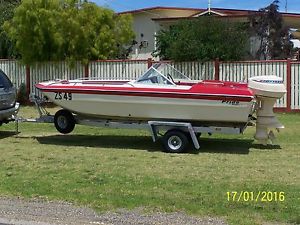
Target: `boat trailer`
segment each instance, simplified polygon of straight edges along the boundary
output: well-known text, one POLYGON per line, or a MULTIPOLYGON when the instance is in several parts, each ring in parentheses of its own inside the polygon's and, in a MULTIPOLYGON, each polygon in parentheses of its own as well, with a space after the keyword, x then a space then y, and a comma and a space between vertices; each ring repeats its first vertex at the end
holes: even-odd
POLYGON ((233 127, 211 126, 194 126, 188 122, 158 121, 120 121, 108 119, 89 118, 82 115, 75 115, 64 109, 59 110, 55 115, 51 115, 42 104, 48 101, 35 95, 30 95, 30 100, 35 106, 39 114, 39 117, 35 119, 26 119, 19 117, 16 118, 16 131, 19 132, 19 122, 46 123, 53 123, 59 132, 65 134, 72 132, 76 124, 91 126, 101 127, 148 130, 152 137, 153 142, 157 142, 160 138, 161 135, 164 148, 167 152, 174 153, 180 153, 185 151, 189 143, 192 143, 195 149, 200 149, 199 138, 201 134, 206 133, 210 135, 214 133, 231 134, 241 134, 247 126, 243 127, 233 127), (163 130, 164 134, 159 133, 163 130))

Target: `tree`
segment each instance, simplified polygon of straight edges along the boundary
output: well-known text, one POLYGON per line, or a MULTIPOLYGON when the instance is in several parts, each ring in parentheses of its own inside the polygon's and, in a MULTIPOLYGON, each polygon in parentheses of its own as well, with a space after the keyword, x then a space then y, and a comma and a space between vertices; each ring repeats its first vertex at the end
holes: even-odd
POLYGON ((158 47, 155 53, 163 59, 171 59, 179 61, 195 60, 206 61, 218 58, 222 60, 238 60, 243 58, 247 54, 248 34, 243 24, 226 21, 210 16, 189 20, 180 20, 176 25, 171 26, 169 30, 163 30, 158 33, 157 40, 158 47))
POLYGON ((14 47, 14 42, 11 41, 6 34, 1 26, 5 23, 4 22, 9 20, 13 18, 14 10, 20 3, 21 0, 0 0, 0 58, 13 58, 17 56, 17 54, 14 47))
POLYGON ((259 42, 259 48, 256 54, 256 58, 261 59, 285 59, 291 57, 292 51, 292 44, 290 40, 289 28, 283 25, 283 20, 282 16, 279 11, 279 2, 280 1, 276 0, 268 6, 259 10, 258 12, 253 14, 249 16, 250 23, 252 27, 252 34, 258 38, 259 42))
POLYGON ((27 64, 52 60, 66 60, 73 62, 79 60, 86 64, 89 60, 96 59, 102 59, 115 58, 119 53, 121 46, 131 43, 134 36, 131 26, 131 17, 127 15, 117 15, 110 9, 98 7, 96 4, 85 1, 75 0, 23 0, 21 5, 16 10, 15 15, 11 21, 4 24, 4 28, 10 38, 16 41, 16 47, 22 57, 22 61, 27 64))

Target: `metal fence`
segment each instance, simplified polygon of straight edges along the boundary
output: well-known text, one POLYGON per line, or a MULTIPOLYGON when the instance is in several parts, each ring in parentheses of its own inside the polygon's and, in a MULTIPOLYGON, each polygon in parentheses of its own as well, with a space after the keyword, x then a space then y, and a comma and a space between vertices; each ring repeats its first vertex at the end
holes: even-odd
POLYGON ((172 66, 176 69, 184 74, 190 78, 194 80, 210 80, 214 79, 215 70, 214 63, 213 61, 209 62, 170 62, 171 66, 172 66))
POLYGON ((30 92, 34 93, 40 96, 41 96, 41 93, 35 88, 35 84, 36 84, 43 81, 59 79, 64 79, 66 80, 71 79, 75 79, 84 77, 85 73, 84 74, 85 68, 81 63, 74 63, 76 64, 70 66, 68 63, 64 62, 49 62, 47 63, 42 63, 34 64, 36 65, 30 67, 30 85, 29 83, 30 88, 30 92))
MULTIPOLYGON (((62 79, 73 79, 85 77, 95 77, 106 80, 109 79, 134 80, 146 71, 150 65, 157 62, 149 60, 107 60, 91 61, 87 67, 78 62, 71 66, 64 62, 52 62, 37 64, 31 67, 27 67, 14 60, 0 60, 0 67, 10 78, 17 88, 23 83, 26 85, 28 92, 41 95, 34 86, 36 83, 47 80, 62 79)), ((225 62, 219 62, 218 60, 210 62, 169 62, 172 66, 186 75, 190 78, 196 80, 218 79, 226 81, 239 81, 247 82, 249 77, 261 75, 276 75, 282 77, 287 87, 289 88, 288 93, 285 97, 277 101, 276 107, 288 110, 300 111, 300 63, 287 60, 255 61, 225 62)))
POLYGON ((291 109, 294 110, 300 110, 300 63, 296 62, 298 63, 292 63, 291 66, 291 109))
POLYGON ((284 61, 280 60, 276 61, 272 61, 252 61, 230 62, 220 62, 220 76, 219 74, 220 80, 228 81, 232 81, 241 82, 239 81, 247 82, 249 78, 250 77, 264 75, 274 75, 279 76, 286 80, 287 70, 287 64, 285 60, 284 61))
POLYGON ((122 60, 124 61, 116 60, 101 60, 97 61, 93 61, 89 63, 89 77, 96 77, 100 79, 109 80, 107 79, 118 80, 132 80, 136 79, 147 70, 148 66, 148 64, 147 60, 122 60))
MULTIPOLYGON (((98 61, 93 61, 89 63, 89 77, 95 77, 103 79, 111 79, 132 80, 136 79, 148 69, 149 64, 149 60, 122 60, 124 61, 116 60, 102 60, 98 61)), ((214 77, 214 62, 178 62, 164 61, 167 62, 176 69, 180 71, 187 76, 192 79, 196 80, 213 79, 214 77)), ((159 63, 150 61, 150 64, 159 63)))

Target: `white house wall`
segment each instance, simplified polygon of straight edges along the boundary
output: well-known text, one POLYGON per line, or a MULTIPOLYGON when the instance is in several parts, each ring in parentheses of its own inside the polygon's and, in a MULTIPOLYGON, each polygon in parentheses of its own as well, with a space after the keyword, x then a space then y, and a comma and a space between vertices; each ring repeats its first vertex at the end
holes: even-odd
POLYGON ((135 39, 138 43, 134 46, 132 55, 131 56, 132 59, 145 59, 150 58, 153 56, 151 54, 155 48, 155 33, 156 33, 158 29, 156 26, 155 22, 150 19, 154 16, 152 14, 148 14, 143 13, 135 15, 134 16, 133 27, 134 33, 135 31, 136 37, 135 39), (147 41, 148 45, 149 46, 145 47, 140 48, 139 46, 141 45, 142 41, 147 41))
POLYGON ((138 43, 133 47, 133 51, 131 55, 131 59, 142 59, 153 58, 152 53, 156 49, 155 42, 155 36, 157 33, 161 29, 160 25, 156 22, 151 19, 155 18, 176 17, 184 17, 189 16, 197 12, 196 10, 173 10, 169 9, 169 10, 158 9, 156 10, 150 10, 132 14, 133 18, 133 29, 135 33, 136 37, 135 39, 138 43), (147 47, 140 48, 141 42, 143 41, 147 41, 148 45, 147 47), (143 34, 143 37, 140 35, 143 34))

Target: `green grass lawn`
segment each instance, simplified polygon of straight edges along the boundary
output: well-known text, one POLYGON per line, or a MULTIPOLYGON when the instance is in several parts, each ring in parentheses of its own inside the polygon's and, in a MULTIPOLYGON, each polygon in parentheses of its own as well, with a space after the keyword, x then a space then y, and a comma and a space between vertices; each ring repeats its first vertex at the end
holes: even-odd
MULTIPOLYGON (((279 119, 287 127, 278 134, 277 145, 264 147, 253 141, 254 128, 248 128, 244 135, 223 135, 203 136, 200 140, 201 149, 197 151, 193 150, 186 154, 169 154, 162 152, 160 143, 153 143, 148 131, 108 129, 80 126, 76 126, 75 131, 68 135, 62 135, 57 132, 52 124, 36 124, 24 123, 20 124, 20 132, 17 136, 12 132, 15 128, 13 123, 0 127, 0 141, 1 145, 0 160, 0 196, 11 196, 36 197, 54 200, 64 200, 91 207, 100 211, 112 210, 120 208, 126 208, 130 209, 142 206, 148 211, 182 211, 199 216, 221 217, 231 224, 261 224, 265 222, 293 223, 300 224, 300 114, 278 114, 279 119), (226 192, 253 192, 254 196, 263 191, 278 192, 284 192, 284 201, 273 200, 265 203, 260 197, 257 201, 228 201, 226 192)), ((33 116, 34 109, 30 107, 24 107, 20 114, 26 117, 33 116)))

